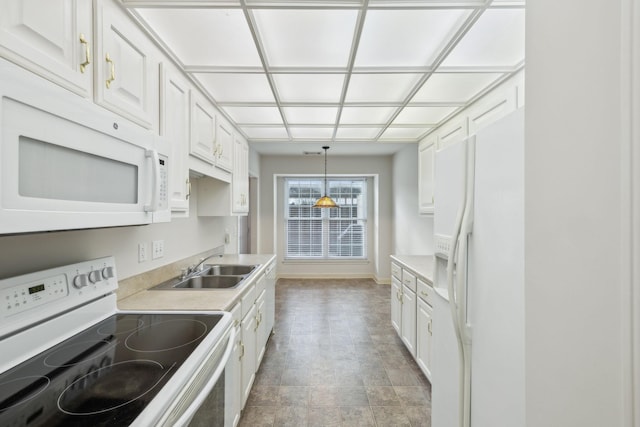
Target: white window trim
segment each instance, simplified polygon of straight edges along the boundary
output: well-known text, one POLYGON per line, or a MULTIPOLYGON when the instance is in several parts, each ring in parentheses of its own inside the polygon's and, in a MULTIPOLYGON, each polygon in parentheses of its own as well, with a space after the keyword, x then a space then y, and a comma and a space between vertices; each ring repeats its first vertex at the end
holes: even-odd
MULTIPOLYGON (((365 243, 363 248, 365 255, 362 257, 328 257, 326 253, 323 257, 287 257, 287 250, 286 223, 288 219, 286 215, 287 203, 286 205, 287 180, 292 179, 311 179, 324 180, 325 175, 309 174, 284 174, 274 176, 274 182, 275 190, 283 191, 283 228, 284 252, 282 256, 282 263, 303 265, 306 264, 326 264, 346 265, 348 264, 359 265, 370 264, 370 253, 372 233, 371 224, 373 211, 371 208, 374 198, 373 190, 375 175, 367 174, 343 174, 327 175, 326 177, 329 181, 334 180, 347 179, 361 179, 365 181, 366 203, 365 216, 363 219, 365 223, 365 243), (282 188, 278 189, 277 186, 278 178, 282 178, 282 188)), ((324 215, 322 216, 323 224, 330 219, 324 215)), ((325 241, 323 244, 323 252, 328 249, 325 241)), ((274 238, 274 244, 278 240, 274 238)), ((274 203, 274 208, 275 206, 279 203, 274 203)))

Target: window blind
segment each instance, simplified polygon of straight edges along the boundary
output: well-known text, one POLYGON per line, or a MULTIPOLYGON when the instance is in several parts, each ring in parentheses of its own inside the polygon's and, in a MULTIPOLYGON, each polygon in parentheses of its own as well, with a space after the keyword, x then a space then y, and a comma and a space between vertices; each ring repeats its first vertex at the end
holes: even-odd
POLYGON ((355 178, 327 178, 328 195, 335 200, 339 207, 327 209, 313 208, 315 201, 324 194, 324 178, 285 178, 285 236, 286 258, 293 259, 366 259, 367 235, 366 177, 355 178))

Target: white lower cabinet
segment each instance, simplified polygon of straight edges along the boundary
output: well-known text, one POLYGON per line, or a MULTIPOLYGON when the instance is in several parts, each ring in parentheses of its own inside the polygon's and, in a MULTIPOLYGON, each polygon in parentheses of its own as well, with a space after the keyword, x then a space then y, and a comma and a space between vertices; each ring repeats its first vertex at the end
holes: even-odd
POLYGON ((398 278, 392 276, 391 291, 391 322, 393 327, 400 336, 401 334, 401 315, 402 305, 401 301, 402 285, 398 278))
POLYGON ((233 427, 237 426, 240 419, 242 407, 242 390, 241 386, 242 374, 242 356, 241 352, 242 346, 242 339, 241 318, 242 316, 241 303, 237 302, 231 311, 233 322, 233 326, 236 336, 229 362, 225 371, 225 381, 230 393, 229 401, 225 403, 225 420, 230 420, 229 425, 233 427))
POLYGON ((256 351, 257 355, 256 366, 259 366, 266 351, 266 343, 268 339, 267 325, 265 321, 265 309, 266 289, 263 289, 260 295, 256 300, 256 338, 257 346, 256 351))
POLYGON ((392 325, 415 360, 427 378, 431 381, 432 328, 432 306, 433 288, 428 280, 405 267, 392 262, 391 293, 391 321, 392 325))
POLYGON ((418 365, 429 379, 431 378, 432 328, 432 318, 433 310, 431 306, 425 302, 422 298, 418 298, 417 303, 417 325, 416 360, 418 365))
POLYGON ((240 300, 231 311, 238 338, 236 340, 238 348, 234 347, 228 373, 236 372, 235 377, 227 374, 226 378, 233 378, 234 384, 231 388, 233 397, 232 408, 227 409, 228 418, 234 421, 233 426, 237 424, 236 415, 239 421, 240 413, 247 401, 259 367, 266 350, 266 345, 274 323, 275 293, 275 266, 272 262, 254 283, 245 290, 240 300))
POLYGON ((265 270, 266 284, 266 297, 265 320, 266 328, 269 334, 272 332, 275 324, 275 292, 276 276, 275 263, 271 263, 265 270))
POLYGON ((240 352, 241 364, 241 396, 242 408, 245 405, 254 381, 255 380, 256 366, 256 307, 254 303, 243 319, 241 324, 242 334, 242 339, 240 352))
POLYGON ((402 287, 401 304, 402 313, 401 318, 401 338, 407 348, 415 358, 416 352, 416 293, 404 284, 402 287))

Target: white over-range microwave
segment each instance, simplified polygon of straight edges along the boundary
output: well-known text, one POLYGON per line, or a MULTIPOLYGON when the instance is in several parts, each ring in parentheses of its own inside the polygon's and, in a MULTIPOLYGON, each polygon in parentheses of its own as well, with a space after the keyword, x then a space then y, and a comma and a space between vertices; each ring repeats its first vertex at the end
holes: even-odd
POLYGON ((146 224, 170 221, 170 210, 168 204, 168 143, 160 137, 78 96, 4 60, 0 60, 0 234, 5 234, 146 224))

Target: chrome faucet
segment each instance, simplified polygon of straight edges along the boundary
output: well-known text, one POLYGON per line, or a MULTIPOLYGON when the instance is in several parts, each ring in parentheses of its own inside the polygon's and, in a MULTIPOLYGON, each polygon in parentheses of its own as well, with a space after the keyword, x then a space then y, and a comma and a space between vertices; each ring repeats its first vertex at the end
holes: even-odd
POLYGON ((214 253, 204 258, 201 258, 199 262, 182 270, 180 277, 180 281, 186 279, 199 273, 202 269, 203 264, 208 260, 214 257, 222 257, 224 254, 224 246, 219 246, 214 249, 215 251, 214 253))

